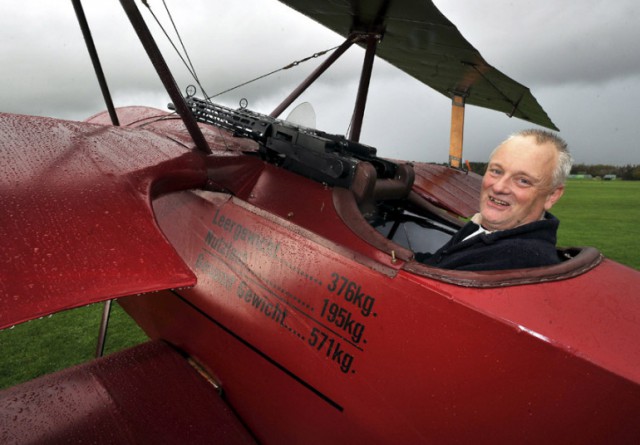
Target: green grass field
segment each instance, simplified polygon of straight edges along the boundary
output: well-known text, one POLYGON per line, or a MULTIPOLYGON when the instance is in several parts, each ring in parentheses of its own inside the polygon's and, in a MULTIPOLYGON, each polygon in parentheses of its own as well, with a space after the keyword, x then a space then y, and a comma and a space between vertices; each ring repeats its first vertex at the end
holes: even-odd
MULTIPOLYGON (((21 324, 13 328, 0 331, 0 389, 48 373, 87 361, 95 356, 98 334, 104 304, 100 303, 56 314, 21 324)), ((105 350, 105 355, 145 341, 147 337, 119 305, 113 303, 105 350)))
MULTIPOLYGON (((582 181, 574 180, 567 184, 565 195, 552 211, 561 221, 558 245, 563 246, 594 246, 601 250, 606 256, 636 269, 640 269, 640 247, 637 240, 638 229, 632 229, 640 218, 640 182, 604 181, 582 181)), ((94 355, 102 308, 102 303, 58 314, 22 324, 14 328, 0 331, 0 388, 12 385, 52 371, 91 359, 94 355)), ((106 352, 113 352, 144 341, 147 337, 116 303, 113 308, 106 352)))
POLYGON ((634 268, 640 270, 640 246, 638 242, 638 230, 634 223, 640 220, 640 181, 615 181, 571 180, 567 182, 564 195, 551 211, 561 220, 558 243, 561 246, 595 246, 607 257, 634 268))

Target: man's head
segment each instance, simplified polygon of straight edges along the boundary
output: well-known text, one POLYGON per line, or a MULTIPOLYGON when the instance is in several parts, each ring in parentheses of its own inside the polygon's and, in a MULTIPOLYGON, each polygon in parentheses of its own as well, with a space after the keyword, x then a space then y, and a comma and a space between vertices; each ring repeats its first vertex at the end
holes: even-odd
POLYGON ((506 230, 541 219, 545 211, 550 209, 562 195, 564 190, 564 182, 571 168, 572 159, 563 140, 554 134, 543 130, 525 130, 511 136, 496 148, 491 155, 487 169, 482 181, 480 201, 481 224, 488 230, 506 230))

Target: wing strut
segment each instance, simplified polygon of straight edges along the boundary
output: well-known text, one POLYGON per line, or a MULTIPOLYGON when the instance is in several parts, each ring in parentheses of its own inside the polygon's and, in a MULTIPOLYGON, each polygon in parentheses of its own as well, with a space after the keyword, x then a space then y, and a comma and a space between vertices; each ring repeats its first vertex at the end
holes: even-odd
POLYGON ((380 33, 366 33, 354 32, 318 67, 283 101, 270 113, 270 117, 276 118, 288 107, 317 79, 353 44, 361 41, 366 40, 367 46, 354 111, 354 116, 351 131, 348 139, 357 142, 359 141, 368 92, 377 45, 381 37, 380 33))
POLYGON ((276 118, 289 106, 316 80, 353 44, 360 40, 360 34, 352 34, 319 66, 293 91, 270 113, 270 117, 276 118))
POLYGON ((80 0, 72 0, 72 3, 89 53, 106 106, 113 125, 119 127, 119 123, 118 119, 101 65, 88 23, 80 0))
POLYGON ((187 105, 170 71, 143 18, 133 0, 119 0, 140 40, 165 88, 171 99, 187 130, 191 136, 197 148, 204 153, 210 154, 211 150, 198 125, 187 105))
POLYGON ((464 125, 465 106, 466 94, 462 93, 452 93, 452 106, 451 121, 450 138, 449 161, 450 166, 456 168, 461 168, 462 164, 463 143, 464 125))
POLYGON ((104 302, 104 303, 101 321, 99 330, 98 339, 96 347, 95 357, 99 358, 103 356, 104 354, 107 333, 113 300, 108 300, 104 302))
POLYGON ((351 130, 349 135, 349 139, 356 142, 359 142, 366 103, 373 65, 378 42, 381 37, 379 34, 367 34, 367 47, 363 64, 354 112, 354 116, 351 130))

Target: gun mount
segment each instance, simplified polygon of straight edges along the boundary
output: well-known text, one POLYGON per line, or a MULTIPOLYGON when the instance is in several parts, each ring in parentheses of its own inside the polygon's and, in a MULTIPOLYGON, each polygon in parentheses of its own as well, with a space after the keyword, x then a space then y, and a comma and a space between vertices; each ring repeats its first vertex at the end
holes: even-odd
POLYGON ((232 132, 234 136, 250 138, 259 143, 260 153, 264 159, 289 170, 329 185, 349 188, 353 181, 356 168, 359 162, 366 161, 373 165, 379 179, 394 178, 396 174, 397 164, 376 156, 377 150, 367 145, 351 141, 342 136, 300 126, 243 108, 233 109, 189 96, 185 101, 197 121, 217 126, 232 132))

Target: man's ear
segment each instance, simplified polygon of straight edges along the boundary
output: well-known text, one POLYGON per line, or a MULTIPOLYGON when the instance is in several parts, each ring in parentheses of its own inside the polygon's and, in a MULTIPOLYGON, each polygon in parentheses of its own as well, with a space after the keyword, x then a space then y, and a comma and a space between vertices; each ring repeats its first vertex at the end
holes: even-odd
POLYGON ((564 192, 564 185, 561 185, 554 189, 547 197, 545 203, 545 210, 550 210, 554 204, 558 201, 563 194, 564 192))

